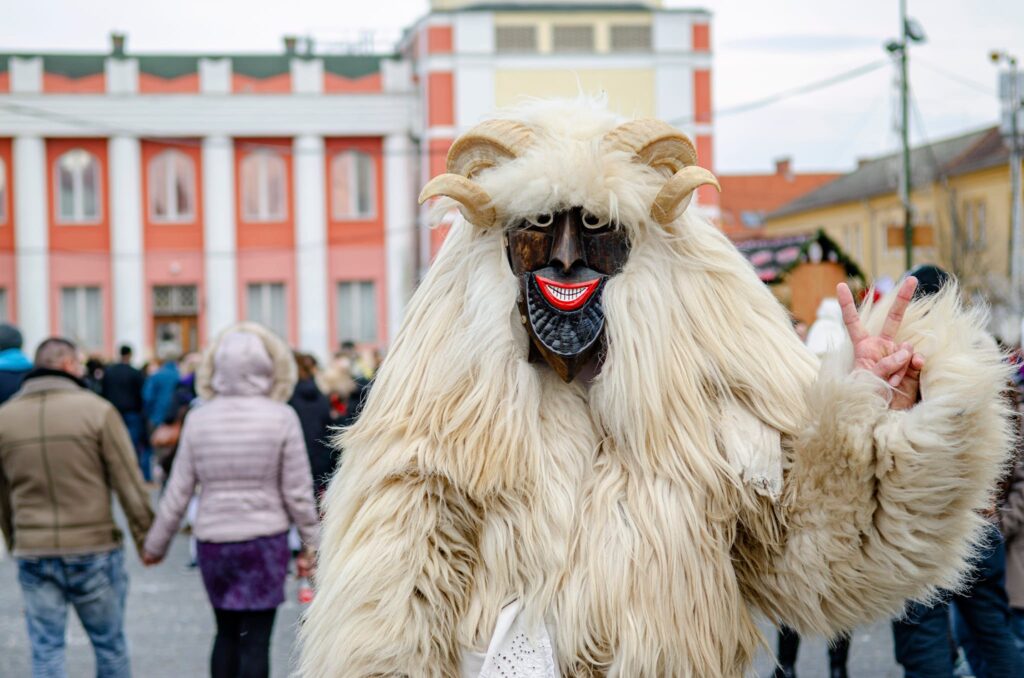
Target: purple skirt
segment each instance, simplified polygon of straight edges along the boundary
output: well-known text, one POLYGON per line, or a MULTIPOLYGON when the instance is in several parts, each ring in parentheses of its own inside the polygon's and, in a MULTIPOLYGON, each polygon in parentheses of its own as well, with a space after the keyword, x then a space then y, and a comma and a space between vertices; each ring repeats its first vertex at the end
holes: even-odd
POLYGON ((239 542, 198 542, 198 564, 209 599, 214 609, 233 610, 266 610, 276 608, 284 601, 284 586, 290 555, 286 532, 280 534, 239 542))

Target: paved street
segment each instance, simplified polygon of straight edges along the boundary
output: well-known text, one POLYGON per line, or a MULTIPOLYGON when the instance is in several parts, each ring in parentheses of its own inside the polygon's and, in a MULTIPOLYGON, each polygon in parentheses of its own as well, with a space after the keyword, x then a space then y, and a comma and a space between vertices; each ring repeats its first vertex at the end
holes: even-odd
MULTIPOLYGON (((135 675, 142 678, 180 678, 206 675, 208 654, 213 635, 213 619, 198 572, 187 568, 188 552, 187 538, 179 534, 165 562, 153 568, 144 569, 133 552, 127 559, 131 580, 128 604, 128 633, 135 675)), ((12 678, 29 675, 29 653, 14 562, 8 557, 0 563, 0 676, 12 678)), ((896 678, 902 675, 892 660, 891 637, 887 623, 858 630, 851 650, 850 673, 854 678, 896 678)), ((272 676, 284 677, 292 672, 291 654, 293 649, 299 606, 296 600, 295 582, 290 580, 285 605, 279 609, 273 640, 272 676)), ((72 612, 69 616, 68 669, 70 678, 93 677, 93 658, 87 637, 72 612)), ((798 673, 801 678, 814 678, 827 675, 827 657, 824 641, 809 638, 801 649, 798 673)), ((769 659, 763 652, 755 665, 755 675, 763 678, 771 675, 769 659)), ((775 638, 766 624, 771 641, 775 638)))
MULTIPOLYGON (((187 568, 188 544, 186 535, 178 535, 164 563, 152 568, 143 568, 132 547, 126 557, 130 580, 127 613, 127 628, 134 674, 138 678, 188 678, 208 675, 208 658, 214 631, 214 621, 198 570, 187 568)), ((30 658, 15 565, 9 555, 0 565, 0 676, 13 678, 30 675, 30 658)), ((282 677, 289 675, 299 608, 294 580, 289 580, 285 604, 279 609, 275 624, 272 653, 272 676, 282 677)), ((67 656, 69 678, 93 678, 94 662, 88 638, 74 614, 70 611, 67 656)))

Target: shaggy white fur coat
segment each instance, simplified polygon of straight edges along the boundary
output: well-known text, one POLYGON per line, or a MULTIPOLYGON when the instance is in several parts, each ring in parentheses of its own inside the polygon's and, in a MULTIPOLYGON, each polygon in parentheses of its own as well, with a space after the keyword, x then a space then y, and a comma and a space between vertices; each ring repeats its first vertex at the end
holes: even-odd
MULTIPOLYGON (((528 363, 529 341, 516 308, 517 286, 502 245, 502 228, 481 229, 459 220, 417 293, 359 422, 341 437, 346 457, 328 495, 315 600, 302 627, 303 676, 456 676, 463 650, 486 648, 501 607, 517 599, 527 620, 553 622, 556 658, 564 676, 741 676, 762 640, 753 620, 757 610, 803 631, 831 634, 900 611, 906 599, 923 599, 960 581, 981 521, 973 511, 985 505, 1008 448, 1007 412, 999 395, 1007 373, 978 313, 960 308, 955 289, 911 305, 896 340, 912 342, 926 357, 920 402, 908 411, 890 411, 884 384, 863 372, 852 372, 849 346, 821 364, 797 340, 784 311, 727 239, 709 223, 686 213, 665 228, 649 219, 650 204, 667 177, 621 153, 607 153, 598 141, 618 121, 598 106, 576 101, 523 107, 510 114, 534 128, 539 140, 529 152, 478 176, 509 224, 522 216, 578 205, 623 224, 633 241, 628 264, 605 287, 608 357, 590 386, 562 383, 546 365, 528 363)), ((868 311, 867 326, 877 334, 891 299, 868 311)))

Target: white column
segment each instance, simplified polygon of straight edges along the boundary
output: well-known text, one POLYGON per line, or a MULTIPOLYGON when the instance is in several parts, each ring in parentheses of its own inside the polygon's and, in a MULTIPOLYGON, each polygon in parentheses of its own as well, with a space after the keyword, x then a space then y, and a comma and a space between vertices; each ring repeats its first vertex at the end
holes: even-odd
POLYGON ((403 134, 390 134, 384 139, 385 232, 388 330, 388 341, 393 341, 396 336, 413 289, 416 239, 415 206, 415 193, 412 183, 412 172, 411 165, 416 159, 411 139, 403 134))
POLYGON ((202 144, 204 225, 205 299, 206 324, 208 337, 212 339, 221 330, 238 320, 235 212, 234 152, 232 139, 226 136, 204 137, 202 144))
POLYGON ((39 343, 50 335, 50 288, 49 277, 46 162, 45 140, 39 137, 16 137, 13 142, 14 207, 15 225, 18 322, 23 336, 25 351, 30 357, 39 343))
POLYGON ((290 70, 292 82, 292 94, 323 94, 324 71, 322 59, 304 58, 295 57, 290 60, 290 70))
POLYGON ((110 139, 111 246, 112 268, 113 329, 115 344, 126 343, 132 346, 137 354, 142 354, 145 340, 144 295, 145 291, 143 251, 141 164, 141 149, 138 137, 116 136, 110 139))
POLYGON ((315 135, 299 135, 293 140, 294 162, 294 188, 296 215, 295 247, 296 251, 299 344, 301 349, 311 352, 321 360, 326 360, 329 353, 327 253, 326 248, 327 231, 326 218, 325 151, 323 138, 315 135))
POLYGON ((136 94, 138 90, 138 60, 133 58, 109 57, 105 60, 106 94, 136 94))

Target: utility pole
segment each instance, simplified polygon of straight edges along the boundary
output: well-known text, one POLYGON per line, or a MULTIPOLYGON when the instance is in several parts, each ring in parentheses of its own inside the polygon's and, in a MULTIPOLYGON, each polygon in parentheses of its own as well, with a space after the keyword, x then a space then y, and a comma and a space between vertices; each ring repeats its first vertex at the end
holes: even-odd
POLYGON ((1017 58, 1007 53, 1000 51, 993 51, 990 56, 995 63, 1005 60, 1009 67, 1009 78, 1007 90, 1002 96, 1007 97, 1006 106, 1009 116, 1009 128, 1011 201, 1011 254, 1010 258, 1011 302, 1015 319, 1020 319, 1022 308, 1022 274, 1024 274, 1024 253, 1021 248, 1024 235, 1022 221, 1021 168, 1021 150, 1019 122, 1022 105, 1022 97, 1017 58))
POLYGON ((905 270, 910 271, 913 267, 913 231, 911 201, 911 164, 909 138, 909 94, 908 71, 908 54, 906 0, 900 0, 901 43, 902 47, 900 52, 901 128, 902 158, 902 194, 904 214, 904 230, 905 270))
POLYGON ((925 36, 919 24, 906 16, 906 0, 900 0, 899 6, 900 16, 900 38, 886 43, 886 50, 899 58, 900 86, 900 128, 902 152, 902 166, 900 191, 904 215, 904 230, 905 268, 909 271, 913 266, 913 231, 911 197, 911 161, 909 139, 909 79, 908 66, 910 42, 924 42, 925 36))

